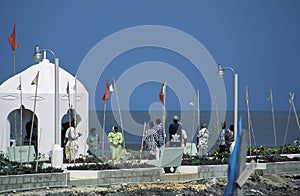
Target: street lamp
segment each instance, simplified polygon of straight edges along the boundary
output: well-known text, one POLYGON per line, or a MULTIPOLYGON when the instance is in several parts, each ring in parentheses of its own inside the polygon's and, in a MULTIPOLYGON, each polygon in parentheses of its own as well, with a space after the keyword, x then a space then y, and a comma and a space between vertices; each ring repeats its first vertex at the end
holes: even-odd
MULTIPOLYGON (((48 52, 52 54, 54 59, 55 69, 55 73, 54 71, 55 77, 55 88, 54 86, 55 92, 55 144, 53 148, 53 155, 55 154, 54 151, 55 150, 59 150, 60 152, 59 137, 59 131, 60 133, 59 126, 59 59, 55 57, 55 56, 54 52, 48 49, 39 49, 39 47, 40 46, 36 45, 34 55, 33 53, 33 58, 35 62, 41 62, 43 58, 44 60, 46 57, 46 52, 48 52), (41 52, 43 52, 43 57, 41 53, 41 52)), ((52 159, 54 159, 53 157, 52 159)), ((62 160, 62 157, 61 158, 62 160)))
POLYGON ((229 70, 233 73, 234 79, 234 130, 235 132, 234 137, 235 142, 236 140, 237 131, 238 123, 238 73, 237 75, 233 68, 229 67, 222 67, 219 63, 218 65, 218 69, 217 74, 221 77, 223 77, 224 73, 224 70, 229 70))

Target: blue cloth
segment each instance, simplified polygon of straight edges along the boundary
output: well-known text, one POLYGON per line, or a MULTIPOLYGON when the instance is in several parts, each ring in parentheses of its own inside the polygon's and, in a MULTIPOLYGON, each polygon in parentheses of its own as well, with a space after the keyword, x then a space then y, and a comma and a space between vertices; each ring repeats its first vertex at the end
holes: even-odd
POLYGON ((240 148, 242 129, 242 118, 240 118, 239 123, 236 139, 234 148, 229 160, 228 167, 228 178, 227 187, 226 185, 224 196, 232 196, 237 188, 237 184, 236 181, 238 177, 239 169, 239 160, 240 148))

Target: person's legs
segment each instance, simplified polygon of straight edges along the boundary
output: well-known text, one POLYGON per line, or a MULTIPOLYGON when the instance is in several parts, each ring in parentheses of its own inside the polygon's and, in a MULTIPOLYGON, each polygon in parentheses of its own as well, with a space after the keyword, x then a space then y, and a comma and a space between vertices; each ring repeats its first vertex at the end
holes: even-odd
POLYGON ((115 147, 111 144, 110 144, 111 158, 113 160, 117 159, 116 158, 116 151, 115 147))
POLYGON ((117 161, 121 161, 120 160, 122 156, 122 149, 121 145, 118 145, 116 149, 116 157, 117 161))

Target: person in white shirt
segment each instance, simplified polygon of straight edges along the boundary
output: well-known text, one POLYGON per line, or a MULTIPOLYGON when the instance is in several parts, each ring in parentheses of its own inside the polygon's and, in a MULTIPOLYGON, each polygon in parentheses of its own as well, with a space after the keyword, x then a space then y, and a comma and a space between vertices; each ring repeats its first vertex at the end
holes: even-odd
POLYGON ((70 161, 72 161, 79 157, 78 154, 79 145, 78 144, 78 138, 82 135, 81 133, 77 131, 76 127, 76 123, 75 122, 71 122, 71 126, 67 129, 65 137, 68 138, 68 141, 66 145, 68 149, 67 151, 66 158, 70 161))
POLYGON ((197 137, 197 145, 199 157, 206 157, 208 154, 208 143, 209 133, 207 127, 208 126, 204 123, 202 123, 199 131, 197 137))

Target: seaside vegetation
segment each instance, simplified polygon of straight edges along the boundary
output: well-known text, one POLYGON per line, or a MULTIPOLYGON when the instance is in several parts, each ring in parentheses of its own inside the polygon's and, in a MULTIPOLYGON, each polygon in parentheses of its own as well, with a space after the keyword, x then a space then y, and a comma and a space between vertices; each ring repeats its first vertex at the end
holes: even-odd
POLYGON ((15 162, 9 161, 9 160, 6 154, 0 153, 0 175, 18 175, 25 174, 44 173, 54 173, 63 172, 63 170, 59 168, 49 167, 44 167, 43 163, 42 162, 39 164, 36 162, 32 162, 20 164, 21 163, 15 162))
MULTIPOLYGON (((114 164, 106 157, 95 158, 87 156, 82 156, 78 159, 76 159, 75 163, 83 163, 75 166, 68 166, 67 169, 70 170, 103 170, 116 169, 143 168, 152 167, 154 166, 141 162, 139 159, 139 152, 133 151, 127 151, 123 157, 123 161, 117 164, 114 164)), ((289 144, 283 147, 282 146, 270 147, 261 146, 257 147, 249 146, 247 149, 247 162, 254 160, 257 162, 272 162, 295 161, 300 161, 300 151, 299 144, 299 138, 294 145, 289 144), (288 157, 287 154, 299 154, 291 158, 288 157)), ((46 162, 35 162, 37 161, 22 164, 15 162, 9 161, 7 154, 0 153, 0 175, 14 175, 25 174, 44 173, 48 173, 63 172, 63 169, 50 167, 50 166, 45 167, 45 163, 46 162)), ((213 165, 228 164, 230 156, 230 152, 224 152, 220 153, 218 149, 217 149, 212 152, 206 157, 192 156, 188 154, 184 154, 182 160, 182 165, 189 165, 193 166, 200 165, 213 165)), ((50 164, 49 160, 47 163, 50 164)))

